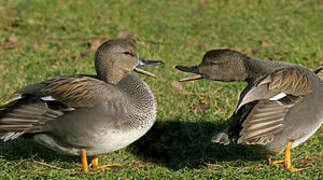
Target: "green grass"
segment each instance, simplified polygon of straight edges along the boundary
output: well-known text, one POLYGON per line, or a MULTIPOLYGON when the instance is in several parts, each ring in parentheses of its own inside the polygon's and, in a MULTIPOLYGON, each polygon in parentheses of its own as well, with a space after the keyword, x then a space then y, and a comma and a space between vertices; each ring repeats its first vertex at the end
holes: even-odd
POLYGON ((18 88, 50 78, 77 73, 95 74, 93 60, 95 51, 89 49, 97 42, 117 37, 120 32, 128 32, 134 39, 138 40, 140 56, 152 59, 161 59, 165 62, 164 66, 146 69, 158 75, 158 79, 143 78, 151 87, 158 100, 158 110, 157 122, 147 135, 128 147, 113 153, 100 156, 101 164, 122 163, 123 168, 91 174, 85 174, 80 171, 80 158, 61 155, 29 141, 19 140, 0 144, 0 179, 123 179, 199 179, 204 178, 227 179, 323 179, 323 163, 322 128, 307 142, 292 151, 293 163, 297 165, 311 164, 313 168, 293 174, 280 167, 268 167, 264 158, 241 146, 222 146, 208 142, 213 134, 225 126, 225 121, 233 111, 239 94, 246 85, 242 83, 222 83, 203 80, 181 84, 184 90, 178 90, 172 85, 179 79, 188 75, 173 69, 176 64, 191 65, 199 63, 204 53, 208 50, 216 48, 229 48, 241 51, 253 57, 295 63, 311 68, 322 62, 323 56, 323 20, 323 0, 293 1, 282 0, 262 1, 229 1, 225 0, 211 1, 204 0, 176 1, 145 0, 98 1, 84 1, 2 0, 0 4, 0 91, 1 103, 18 88), (205 110, 200 106, 209 106, 205 110))

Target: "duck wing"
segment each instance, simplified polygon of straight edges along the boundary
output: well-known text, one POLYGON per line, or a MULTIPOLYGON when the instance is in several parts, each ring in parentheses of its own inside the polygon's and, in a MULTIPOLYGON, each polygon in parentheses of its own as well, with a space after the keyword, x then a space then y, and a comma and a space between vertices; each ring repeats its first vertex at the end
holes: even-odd
POLYGON ((239 138, 237 142, 241 144, 266 144, 272 141, 275 134, 279 133, 285 128, 284 120, 290 109, 304 97, 312 93, 312 82, 309 78, 311 72, 302 69, 297 67, 291 67, 278 70, 261 78, 255 84, 240 100, 236 112, 238 112, 243 106, 252 102, 257 102, 245 119, 241 119, 241 130, 239 134, 239 138))
POLYGON ((53 120, 65 114, 78 109, 91 107, 95 105, 105 97, 104 101, 111 96, 104 96, 104 94, 112 93, 112 91, 116 91, 114 87, 98 79, 94 76, 82 75, 73 75, 45 81, 40 83, 27 86, 15 92, 10 100, 0 107, 0 133, 0 139, 7 140, 15 139, 25 133, 37 133, 46 131, 46 122, 53 120))
POLYGON ((240 97, 239 104, 237 105, 236 112, 244 105, 253 101, 260 100, 264 100, 268 99, 275 100, 279 99, 287 95, 291 95, 300 97, 304 97, 312 92, 312 86, 309 75, 310 76, 315 74, 302 68, 298 67, 290 67, 275 71, 265 76, 260 78, 250 89, 247 93, 240 97))
POLYGON ((97 104, 97 102, 101 100, 102 95, 106 93, 109 89, 113 90, 113 87, 98 79, 97 78, 85 75, 74 75, 50 80, 43 82, 47 85, 39 91, 42 95, 41 99, 47 101, 53 100, 53 99, 58 101, 70 107, 75 108, 86 108, 91 107, 97 104))
POLYGON ((323 79, 323 64, 322 64, 318 65, 318 66, 314 71, 319 77, 322 81, 323 79))
MULTIPOLYGON (((240 144, 260 144, 264 145, 272 141, 275 134, 279 133, 283 130, 285 125, 284 122, 285 117, 288 112, 290 108, 294 106, 294 102, 290 101, 290 103, 284 104, 280 102, 284 100, 279 101, 265 100, 261 100, 255 105, 249 114, 244 120, 241 125, 242 129, 241 129, 237 143, 240 144)), ((288 97, 283 99, 287 102, 286 98, 290 98, 288 97)))

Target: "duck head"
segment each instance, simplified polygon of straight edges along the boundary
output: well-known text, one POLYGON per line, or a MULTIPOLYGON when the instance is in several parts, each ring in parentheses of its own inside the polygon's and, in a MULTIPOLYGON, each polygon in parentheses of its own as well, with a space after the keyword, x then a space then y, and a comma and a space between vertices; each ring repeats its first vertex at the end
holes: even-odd
POLYGON ((217 81, 231 82, 232 81, 245 81, 248 77, 247 71, 246 69, 245 62, 249 57, 239 52, 228 49, 221 49, 219 50, 211 50, 206 53, 203 58, 201 63, 196 66, 183 66, 179 65, 175 68, 181 71, 193 73, 197 74, 196 76, 181 79, 180 82, 196 80, 201 79, 207 79, 217 81))
POLYGON ((136 42, 131 39, 112 39, 102 44, 97 50, 95 57, 95 66, 97 74, 100 79, 113 84, 117 83, 126 76, 131 71, 135 71, 152 77, 156 77, 155 75, 149 72, 143 70, 138 67, 143 66, 153 66, 163 64, 163 61, 158 61, 146 60, 142 58, 139 58, 136 42))

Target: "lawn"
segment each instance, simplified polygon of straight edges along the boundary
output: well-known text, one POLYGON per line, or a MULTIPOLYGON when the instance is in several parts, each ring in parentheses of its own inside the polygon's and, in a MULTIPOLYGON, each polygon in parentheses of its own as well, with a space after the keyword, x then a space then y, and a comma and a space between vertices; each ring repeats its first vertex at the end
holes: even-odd
POLYGON ((85 174, 81 172, 80 158, 62 155, 30 141, 18 140, 0 144, 0 179, 204 179, 323 179, 323 133, 322 128, 308 141, 292 151, 293 163, 300 166, 310 164, 313 168, 292 174, 281 167, 271 167, 266 164, 265 158, 241 146, 236 145, 226 146, 209 143, 213 134, 223 128, 227 119, 234 110, 239 95, 246 83, 222 83, 203 80, 194 82, 178 83, 179 79, 190 75, 175 70, 174 65, 193 65, 199 63, 204 53, 208 50, 218 48, 231 48, 261 59, 268 59, 299 64, 311 69, 323 61, 323 0, 298 1, 294 0, 249 1, 239 0, 235 1, 221 0, 216 1, 200 0, 179 1, 141 0, 82 1, 74 0, 67 1, 19 0, 1 0, 0 8, 0 102, 4 102, 15 90, 29 84, 60 76, 78 73, 95 74, 93 62, 95 50, 99 44, 109 39, 119 37, 131 37, 137 40, 141 57, 165 61, 165 65, 158 67, 150 67, 144 68, 158 75, 157 79, 148 78, 140 75, 151 87, 158 101, 158 113, 155 125, 145 136, 128 147, 113 153, 100 156, 101 164, 120 163, 124 167, 107 171, 103 171, 92 174, 85 174))

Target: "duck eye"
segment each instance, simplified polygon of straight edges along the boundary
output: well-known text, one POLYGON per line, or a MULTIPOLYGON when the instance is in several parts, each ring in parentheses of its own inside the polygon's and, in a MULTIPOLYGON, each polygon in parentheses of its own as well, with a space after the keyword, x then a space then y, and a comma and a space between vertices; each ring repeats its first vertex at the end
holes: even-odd
POLYGON ((136 56, 134 54, 128 51, 124 52, 125 55, 136 56))
POLYGON ((216 62, 210 62, 210 65, 217 65, 218 66, 223 64, 224 63, 216 62))

